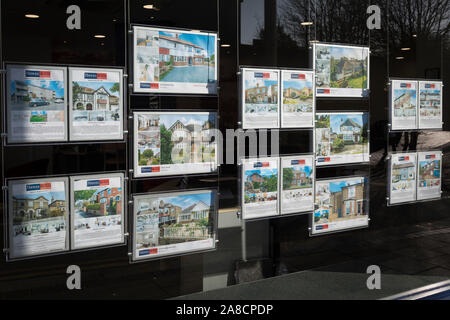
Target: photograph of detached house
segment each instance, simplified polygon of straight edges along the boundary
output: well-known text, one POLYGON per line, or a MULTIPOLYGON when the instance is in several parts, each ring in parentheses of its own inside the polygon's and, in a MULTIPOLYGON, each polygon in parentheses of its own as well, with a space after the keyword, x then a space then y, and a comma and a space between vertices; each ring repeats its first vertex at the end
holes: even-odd
POLYGON ((317 122, 316 127, 316 148, 317 156, 346 155, 354 155, 368 153, 368 116, 364 113, 357 113, 353 114, 317 114, 316 117, 317 122))
POLYGON ((303 189, 312 188, 313 184, 312 175, 312 170, 313 170, 311 166, 293 166, 288 168, 283 168, 283 190, 290 190, 303 189))
POLYGON ((408 89, 394 89, 394 117, 416 117, 416 109, 417 105, 416 98, 416 90, 408 89))
POLYGON ((441 160, 429 160, 425 161, 419 161, 419 187, 432 187, 440 185, 441 173, 441 160))
POLYGON ((216 126, 215 114, 195 114, 140 114, 138 117, 138 162, 139 166, 199 163, 204 163, 215 162, 216 156, 216 144, 213 138, 213 130, 216 126))
POLYGON ((278 188, 278 169, 257 169, 253 170, 245 170, 245 191, 244 200, 246 204, 250 203, 254 203, 272 201, 277 200, 278 188))
POLYGON ((72 84, 72 108, 74 112, 73 116, 75 121, 120 121, 120 83, 116 82, 94 82, 74 81, 72 84))
POLYGON ((31 110, 62 111, 65 109, 64 101, 65 97, 65 89, 63 81, 37 80, 15 80, 13 79, 10 84, 10 94, 9 107, 13 110, 31 110))
POLYGON ((319 88, 349 88, 366 89, 368 86, 368 57, 369 53, 368 48, 348 47, 329 45, 320 45, 316 45, 316 65, 317 81, 316 83, 319 88))
POLYGON ((420 89, 420 102, 419 107, 420 105, 420 117, 439 117, 441 114, 441 90, 429 89, 420 89))
POLYGON ((12 198, 12 212, 13 218, 14 237, 29 236, 39 234, 45 234, 66 231, 67 202, 65 192, 55 192, 49 191, 34 194, 14 195, 12 198))
POLYGON ((138 210, 136 216, 136 248, 137 250, 194 241, 205 240, 212 237, 213 231, 213 226, 212 215, 214 212, 214 197, 212 192, 202 192, 191 194, 181 194, 170 196, 150 196, 146 198, 142 198, 136 201, 138 210))
POLYGON ((255 113, 278 113, 278 81, 271 80, 255 79, 250 80, 245 80, 245 112, 250 114, 255 113))
POLYGON ((301 112, 306 113, 311 113, 313 110, 313 83, 308 81, 283 81, 283 106, 284 112, 291 113, 297 113, 301 112))
POLYGON ((357 179, 352 179, 336 181, 320 182, 317 185, 316 198, 318 202, 318 206, 315 211, 314 216, 314 224, 321 224, 358 218, 368 214, 366 196, 365 179, 361 178, 355 178, 357 179))
POLYGON ((212 83, 216 81, 216 68, 215 64, 216 56, 216 39, 215 35, 204 33, 201 34, 177 31, 162 31, 157 29, 147 28, 140 28, 137 32, 136 45, 136 58, 138 66, 139 81, 158 82, 212 83))

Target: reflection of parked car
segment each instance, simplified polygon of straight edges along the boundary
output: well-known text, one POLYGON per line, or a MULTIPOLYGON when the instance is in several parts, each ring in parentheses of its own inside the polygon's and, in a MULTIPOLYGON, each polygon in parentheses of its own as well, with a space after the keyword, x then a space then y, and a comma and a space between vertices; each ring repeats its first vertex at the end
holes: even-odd
POLYGON ((49 105, 49 102, 48 102, 43 99, 37 98, 35 99, 31 99, 31 101, 29 103, 30 107, 35 107, 40 106, 49 105))
POLYGON ((78 116, 74 117, 74 120, 77 121, 87 121, 87 116, 78 116))
POLYGON ((64 103, 64 99, 58 98, 56 100, 55 98, 55 103, 61 104, 59 103, 64 103))
POLYGON ((104 117, 102 116, 98 116, 97 119, 97 121, 104 121, 104 117))

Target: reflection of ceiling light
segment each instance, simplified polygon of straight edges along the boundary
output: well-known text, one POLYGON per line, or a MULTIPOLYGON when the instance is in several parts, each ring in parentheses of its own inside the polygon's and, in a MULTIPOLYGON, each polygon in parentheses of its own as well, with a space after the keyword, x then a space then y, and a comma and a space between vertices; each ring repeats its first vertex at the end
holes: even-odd
POLYGON ((399 56, 394 58, 397 60, 402 60, 405 58, 401 56, 399 56))
POLYGON ((417 34, 413 34, 412 37, 416 38, 417 36, 417 34))
POLYGON ((229 44, 221 44, 221 47, 226 48, 231 47, 231 45, 229 44))
POLYGON ((107 36, 103 35, 97 34, 99 35, 96 35, 93 37, 101 39, 106 38, 106 37, 107 36))
POLYGON ((405 48, 401 48, 401 51, 408 51, 412 49, 408 47, 403 47, 405 48))
POLYGON ((320 41, 316 40, 310 40, 310 43, 317 43, 320 41))
POLYGON ((38 19, 39 17, 39 15, 35 14, 25 14, 26 19, 27 18, 34 19, 38 19))
POLYGON ((144 5, 143 8, 145 9, 159 11, 159 9, 155 6, 152 4, 146 4, 148 5, 144 5))
POLYGON ((102 46, 106 45, 102 42, 101 45, 102 46))
POLYGON ((313 22, 307 21, 303 22, 302 21, 301 25, 306 26, 314 25, 313 24, 313 22))

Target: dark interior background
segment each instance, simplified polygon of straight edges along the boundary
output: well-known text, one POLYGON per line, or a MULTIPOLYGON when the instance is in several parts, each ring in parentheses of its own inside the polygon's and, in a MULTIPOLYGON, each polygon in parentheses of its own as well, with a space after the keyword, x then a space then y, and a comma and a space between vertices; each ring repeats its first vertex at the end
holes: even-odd
MULTIPOLYGON (((0 259, 0 298, 167 298, 203 291, 205 277, 221 274, 227 275, 224 286, 246 281, 236 275, 249 266, 259 264, 261 272, 250 280, 327 266, 329 271, 353 271, 338 266, 350 259, 363 258, 369 263, 380 264, 386 259, 394 257, 404 242, 396 240, 415 232, 448 226, 449 190, 449 163, 447 156, 450 145, 450 114, 448 110, 450 91, 444 88, 444 131, 417 132, 417 146, 406 146, 407 150, 426 150, 431 146, 444 151, 443 172, 443 200, 392 207, 386 205, 387 175, 386 156, 393 146, 402 149, 406 132, 388 133, 388 78, 395 77, 442 79, 447 86, 450 75, 450 50, 449 35, 450 4, 443 0, 410 2, 406 0, 391 1, 325 0, 152 0, 81 0, 5 1, 1 2, 1 62, 21 62, 125 67, 130 72, 129 26, 138 24, 217 31, 220 38, 219 66, 220 88, 218 96, 211 97, 197 96, 129 95, 127 111, 156 109, 169 110, 218 110, 221 130, 239 128, 238 73, 239 65, 277 67, 309 68, 310 40, 371 46, 370 73, 370 99, 317 99, 317 111, 337 110, 370 112, 371 164, 317 169, 317 178, 365 175, 370 177, 370 228, 313 238, 309 237, 307 215, 262 220, 246 224, 246 262, 242 261, 241 226, 221 228, 218 234, 220 242, 216 252, 191 255, 137 264, 129 264, 128 246, 7 263, 4 258, 0 259), (83 272, 83 291, 71 292, 66 289, 66 267, 73 264, 79 265, 83 272), (72 4, 80 5, 82 12, 82 30, 69 31, 65 26, 67 17, 66 8, 72 4), (368 4, 378 4, 382 14, 381 29, 369 31, 366 26, 368 4), (26 19, 25 13, 37 13, 40 19, 26 19), (143 10, 143 4, 153 4, 158 10, 143 10), (314 21, 312 26, 301 26, 302 21, 314 21), (105 34, 105 39, 94 38, 95 34, 105 34)), ((2 147, 2 179, 35 176, 80 174, 126 170, 129 144, 123 143, 46 145, 2 147)), ((129 190, 133 193, 164 191, 202 187, 218 187, 221 193, 219 218, 239 205, 238 182, 239 171, 237 165, 223 165, 215 175, 131 181, 129 190)), ((312 152, 311 132, 307 130, 281 130, 280 135, 280 153, 285 154, 312 152)), ((439 267, 438 275, 450 275, 450 267, 439 267)), ((409 272, 387 268, 389 272, 405 273, 409 272)), ((421 263, 430 263, 425 256, 421 263)))

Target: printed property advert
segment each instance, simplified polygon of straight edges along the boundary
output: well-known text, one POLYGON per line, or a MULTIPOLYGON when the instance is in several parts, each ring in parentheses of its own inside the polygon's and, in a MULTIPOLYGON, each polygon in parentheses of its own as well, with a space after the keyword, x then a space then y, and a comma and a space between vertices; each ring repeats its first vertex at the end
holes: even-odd
POLYGON ((418 152, 417 156, 418 158, 418 167, 417 190, 417 200, 436 199, 441 197, 441 176, 442 170, 441 166, 442 162, 442 152, 438 151, 432 152, 418 152))
POLYGON ((279 128, 279 90, 279 77, 280 73, 278 70, 262 69, 242 69, 242 123, 243 129, 260 129, 279 128))
POLYGON ((134 31, 134 92, 148 93, 217 94, 217 34, 197 31, 188 31, 135 26, 134 31))
POLYGON ((400 130, 417 129, 417 94, 418 90, 417 88, 418 84, 416 81, 398 80, 391 80, 391 130, 400 130))
POLYGON ((66 87, 66 68, 30 66, 12 65, 7 65, 7 111, 8 143, 32 143, 62 141, 67 141, 67 136, 66 118, 67 110, 66 87))
POLYGON ((217 114, 205 112, 193 113, 165 112, 139 112, 134 114, 134 147, 135 177, 145 177, 179 175, 202 173, 214 173, 217 169, 217 143, 214 136, 214 130, 217 125, 217 114))
POLYGON ((261 159, 246 159, 242 161, 242 211, 243 219, 253 219, 279 215, 278 204, 278 176, 279 158, 265 158, 261 159))
POLYGON ((367 227, 369 223, 368 215, 367 190, 367 178, 361 177, 352 177, 348 178, 316 181, 316 208, 312 217, 312 225, 311 234, 315 235, 361 227, 367 227))
POLYGON ((68 203, 68 186, 67 179, 60 179, 25 180, 9 182, 9 233, 10 247, 9 258, 14 259, 49 254, 68 250, 68 203))
POLYGON ((122 70, 90 69, 83 69, 69 68, 70 98, 70 140, 74 141, 93 140, 119 140, 123 138, 123 99, 122 76, 122 70))
POLYGON ((390 190, 390 204, 396 204, 415 201, 416 199, 416 164, 417 162, 416 153, 399 153, 395 154, 391 154, 390 167, 390 177, 391 181, 389 186, 390 190))
POLYGON ((184 254, 188 252, 206 250, 215 248, 215 237, 214 216, 216 211, 215 204, 215 192, 208 190, 207 191, 177 192, 172 193, 143 195, 134 197, 134 242, 133 260, 140 260, 151 259, 163 256, 184 254))
POLYGON ((306 212, 314 210, 314 178, 315 174, 314 169, 314 156, 295 156, 293 157, 282 157, 281 160, 281 202, 281 214, 286 214, 306 212))
POLYGON ((318 166, 335 165, 342 164, 368 162, 370 153, 369 148, 368 117, 368 113, 316 113, 316 120, 315 138, 316 164, 318 166))
POLYGON ((281 128, 310 128, 314 127, 315 98, 314 91, 314 72, 310 71, 298 71, 282 70, 281 74, 282 82, 282 91, 283 95, 281 99, 282 103, 281 112, 281 128))
POLYGON ((316 92, 318 97, 367 97, 369 93, 369 47, 363 47, 349 46, 326 44, 314 44, 314 68, 316 72, 316 92))
POLYGON ((442 117, 443 85, 441 81, 419 81, 419 129, 442 129, 442 117))
POLYGON ((124 203, 123 180, 123 174, 118 175, 104 176, 98 177, 94 176, 90 177, 72 177, 72 224, 73 228, 72 239, 72 249, 82 249, 124 243, 124 207, 127 203, 124 203))

